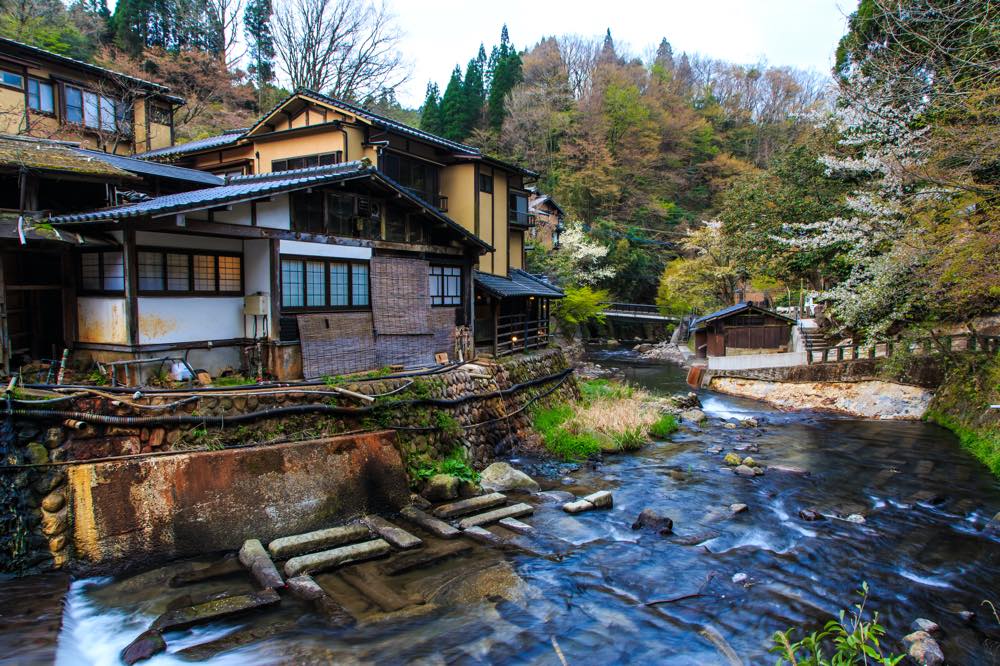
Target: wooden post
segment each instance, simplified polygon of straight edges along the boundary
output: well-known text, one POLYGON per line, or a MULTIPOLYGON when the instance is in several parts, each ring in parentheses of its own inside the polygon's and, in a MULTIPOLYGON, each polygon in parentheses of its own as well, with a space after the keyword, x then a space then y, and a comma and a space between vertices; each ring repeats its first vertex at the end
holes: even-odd
POLYGON ((493 303, 493 315, 494 313, 493 322, 493 354, 494 358, 499 358, 498 349, 498 337, 499 315, 499 301, 493 303))
POLYGON ((123 233, 122 249, 123 253, 124 285, 124 293, 126 304, 126 330, 129 344, 134 348, 138 346, 139 340, 138 284, 136 244, 136 233, 134 227, 126 227, 123 233))
POLYGON ((837 361, 841 363, 844 359, 844 350, 843 346, 838 346, 837 349, 837 361))

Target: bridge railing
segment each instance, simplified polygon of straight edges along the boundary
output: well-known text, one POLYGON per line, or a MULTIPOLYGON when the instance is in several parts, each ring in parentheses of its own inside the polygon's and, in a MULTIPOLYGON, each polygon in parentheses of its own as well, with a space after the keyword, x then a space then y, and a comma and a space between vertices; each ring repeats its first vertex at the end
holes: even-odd
POLYGON ((818 363, 839 362, 851 360, 886 358, 892 356, 897 346, 901 344, 909 344, 911 353, 929 355, 935 351, 954 352, 970 352, 974 351, 997 352, 1000 348, 1000 336, 990 336, 967 334, 957 334, 906 342, 892 341, 855 345, 840 345, 809 350, 806 357, 808 364, 818 363))
POLYGON ((606 302, 601 304, 606 307, 606 311, 627 313, 648 314, 653 314, 660 315, 659 307, 653 304, 642 304, 613 302, 606 302))

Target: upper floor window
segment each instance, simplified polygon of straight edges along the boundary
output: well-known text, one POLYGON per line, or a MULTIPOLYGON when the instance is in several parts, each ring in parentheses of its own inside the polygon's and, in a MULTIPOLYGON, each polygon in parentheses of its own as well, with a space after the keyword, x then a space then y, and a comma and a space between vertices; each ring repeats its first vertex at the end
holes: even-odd
POLYGON ((291 226, 294 231, 336 236, 362 238, 379 238, 381 234, 380 205, 368 197, 357 196, 352 194, 320 190, 293 192, 291 196, 291 226))
POLYGON ((393 153, 387 152, 382 155, 382 171, 390 178, 394 179, 406 188, 413 194, 436 207, 440 205, 438 194, 439 188, 439 169, 436 165, 417 159, 393 153))
POLYGON ((18 88, 23 90, 24 84, 24 77, 20 74, 7 70, 0 70, 0 83, 6 86, 18 88))
POLYGON ((155 104, 149 106, 150 122, 170 126, 173 122, 173 118, 171 109, 155 104))
POLYGON ((429 283, 431 304, 436 306, 461 305, 461 295, 462 291, 461 284, 461 268, 456 266, 431 265, 429 272, 429 283))
POLYGON ((53 84, 33 78, 28 78, 27 83, 27 88, 28 104, 29 108, 35 111, 47 113, 55 113, 53 84))
POLYGON ((528 210, 528 199, 525 194, 515 193, 509 194, 509 208, 508 223, 523 226, 527 226, 530 222, 528 210))
POLYGON ((480 173, 479 176, 479 190, 484 193, 492 194, 494 190, 494 180, 492 175, 480 173))
POLYGON ((298 169, 320 166, 333 165, 341 162, 341 150, 327 153, 309 155, 278 160, 272 160, 271 165, 272 172, 284 171, 298 169))
POLYGON ((66 85, 65 92, 66 122, 76 123, 92 129, 110 132, 128 132, 128 105, 119 100, 74 86, 66 85))

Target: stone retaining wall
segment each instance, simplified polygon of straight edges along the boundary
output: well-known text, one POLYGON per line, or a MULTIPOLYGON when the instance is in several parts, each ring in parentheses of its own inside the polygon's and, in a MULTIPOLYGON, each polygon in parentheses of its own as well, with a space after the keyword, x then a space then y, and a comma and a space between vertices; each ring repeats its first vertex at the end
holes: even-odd
MULTIPOLYGON (((0 499, 16 509, 0 519, 0 570, 62 568, 73 556, 69 535, 72 529, 66 466, 50 464, 104 460, 114 457, 245 446, 264 446, 362 431, 397 429, 396 445, 409 472, 461 449, 474 467, 481 468, 521 446, 533 447, 535 438, 525 405, 534 398, 552 391, 544 400, 564 401, 578 394, 572 374, 560 383, 552 380, 500 397, 496 395, 444 407, 409 406, 386 410, 375 416, 311 414, 262 418, 246 424, 202 427, 197 424, 137 427, 87 424, 77 430, 59 419, 17 420, 4 445, 8 468, 0 472, 0 499)), ((335 382, 338 387, 379 397, 380 401, 434 398, 456 399, 490 393, 567 370, 568 364, 558 347, 457 368, 439 374, 409 378, 392 378, 335 382)), ((317 403, 354 407, 361 403, 350 398, 306 393, 322 387, 290 387, 264 396, 244 391, 221 389, 176 406, 177 397, 152 394, 133 400, 144 407, 130 405, 131 395, 95 395, 57 404, 48 409, 129 417, 178 414, 230 417, 250 412, 317 403)))

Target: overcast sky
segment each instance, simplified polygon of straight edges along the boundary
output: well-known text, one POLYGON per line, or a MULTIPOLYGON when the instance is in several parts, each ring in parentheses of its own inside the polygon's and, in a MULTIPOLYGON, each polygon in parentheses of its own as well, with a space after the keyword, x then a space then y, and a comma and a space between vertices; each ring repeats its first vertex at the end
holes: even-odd
POLYGON ((616 42, 627 44, 632 52, 640 55, 666 37, 676 53, 687 51, 740 63, 750 63, 764 59, 772 65, 786 65, 828 73, 838 40, 845 33, 847 16, 857 7, 857 0, 616 0, 505 0, 497 4, 462 0, 389 0, 406 35, 401 47, 412 68, 412 76, 398 96, 404 106, 420 106, 428 80, 435 80, 443 89, 455 64, 465 65, 483 42, 488 50, 498 41, 502 25, 506 22, 512 42, 520 49, 531 46, 544 36, 574 33, 589 36, 602 36, 609 27, 616 42))

